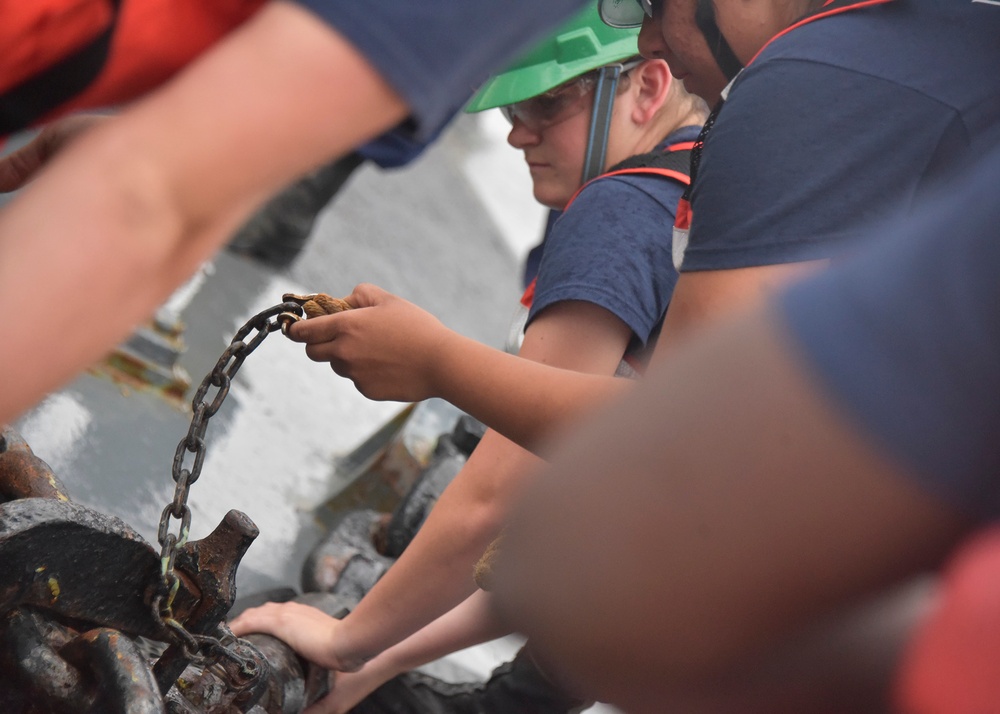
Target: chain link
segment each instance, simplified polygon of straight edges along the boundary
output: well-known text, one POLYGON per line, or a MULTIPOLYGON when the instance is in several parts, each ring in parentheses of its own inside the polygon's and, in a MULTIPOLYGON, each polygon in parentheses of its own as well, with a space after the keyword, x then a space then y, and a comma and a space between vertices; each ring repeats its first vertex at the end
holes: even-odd
POLYGON ((192 419, 187 433, 178 444, 173 461, 171 474, 175 484, 173 497, 163 510, 159 523, 158 540, 161 547, 161 573, 151 605, 154 616, 170 639, 181 647, 185 656, 202 665, 208 660, 201 653, 207 651, 228 656, 228 649, 215 637, 191 634, 173 615, 173 601, 181 583, 173 567, 177 553, 187 542, 190 534, 191 511, 187 504, 190 488, 200 477, 205 458, 206 447, 205 436, 209 421, 220 409, 229 392, 232 381, 245 360, 269 334, 282 328, 285 323, 303 315, 302 306, 292 302, 284 302, 256 314, 238 331, 211 371, 202 382, 192 400, 192 419), (177 531, 171 533, 171 519, 180 522, 177 531), (189 467, 184 465, 188 454, 194 455, 189 467), (208 393, 213 388, 217 390, 209 401, 208 393))

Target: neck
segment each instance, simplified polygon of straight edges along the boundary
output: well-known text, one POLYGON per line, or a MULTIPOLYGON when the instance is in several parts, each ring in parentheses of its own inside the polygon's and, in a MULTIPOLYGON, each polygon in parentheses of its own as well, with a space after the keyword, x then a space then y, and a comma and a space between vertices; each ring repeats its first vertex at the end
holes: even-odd
POLYGON ((657 126, 655 132, 657 138, 648 150, 651 150, 662 141, 665 137, 683 127, 703 125, 708 115, 708 107, 702 99, 693 95, 688 95, 673 100, 670 104, 673 110, 663 117, 663 121, 655 122, 657 126))

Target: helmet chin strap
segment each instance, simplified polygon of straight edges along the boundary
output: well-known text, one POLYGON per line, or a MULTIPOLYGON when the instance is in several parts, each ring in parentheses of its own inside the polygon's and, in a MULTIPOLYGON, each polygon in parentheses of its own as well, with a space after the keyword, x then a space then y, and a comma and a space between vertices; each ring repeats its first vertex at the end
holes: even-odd
POLYGON ((696 8, 695 20, 696 24, 704 36, 712 54, 727 80, 732 81, 743 68, 742 64, 735 55, 722 34, 715 20, 713 0, 698 0, 696 8))
POLYGON ((581 181, 581 185, 603 173, 615 94, 622 69, 620 63, 600 68, 594 92, 594 101, 581 181))

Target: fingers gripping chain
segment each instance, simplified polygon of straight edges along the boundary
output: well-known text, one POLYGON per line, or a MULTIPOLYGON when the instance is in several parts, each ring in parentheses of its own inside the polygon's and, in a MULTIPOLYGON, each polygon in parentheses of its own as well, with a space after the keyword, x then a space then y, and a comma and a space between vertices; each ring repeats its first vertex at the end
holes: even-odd
MULTIPOLYGON (((317 317, 341 312, 354 308, 351 304, 343 299, 335 298, 323 293, 302 295, 287 293, 282 296, 283 301, 296 303, 301 307, 307 318, 317 317)), ((287 336, 287 331, 290 325, 304 318, 292 312, 284 312, 277 317, 281 325, 282 333, 287 336)))

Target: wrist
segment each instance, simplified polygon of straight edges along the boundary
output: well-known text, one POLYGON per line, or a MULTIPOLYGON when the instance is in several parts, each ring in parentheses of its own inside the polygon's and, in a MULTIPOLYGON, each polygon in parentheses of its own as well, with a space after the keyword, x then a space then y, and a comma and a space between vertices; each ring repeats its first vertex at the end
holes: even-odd
POLYGON ((369 654, 359 651, 352 638, 347 618, 339 621, 329 648, 331 658, 335 664, 334 669, 344 672, 353 672, 359 669, 376 654, 369 654))
POLYGON ((410 666, 395 648, 390 648, 378 656, 373 659, 365 666, 366 670, 370 670, 375 678, 380 682, 384 682, 410 670, 414 667, 410 666))
POLYGON ((425 380, 430 397, 438 397, 453 403, 454 397, 452 389, 461 364, 466 346, 462 343, 468 339, 455 332, 442 326, 441 333, 435 341, 433 349, 429 351, 425 380))

